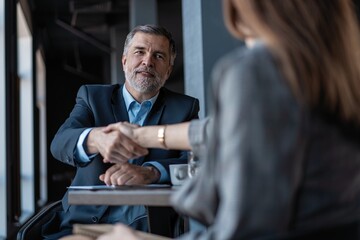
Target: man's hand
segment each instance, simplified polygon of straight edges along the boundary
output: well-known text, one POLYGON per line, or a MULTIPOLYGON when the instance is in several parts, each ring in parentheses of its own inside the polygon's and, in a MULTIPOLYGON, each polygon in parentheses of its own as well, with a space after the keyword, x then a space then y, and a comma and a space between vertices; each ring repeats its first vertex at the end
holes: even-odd
POLYGON ((127 163, 122 163, 120 164, 115 164, 108 169, 104 174, 100 175, 99 179, 107 185, 137 185, 150 184, 156 182, 160 178, 160 174, 158 170, 153 167, 147 166, 144 167, 127 163))
POLYGON ((148 154, 148 150, 141 147, 133 141, 128 137, 118 130, 107 129, 105 132, 105 128, 95 128, 90 131, 86 142, 88 151, 89 154, 100 153, 105 161, 103 162, 116 163, 122 163, 126 162, 130 159, 142 156, 148 154))

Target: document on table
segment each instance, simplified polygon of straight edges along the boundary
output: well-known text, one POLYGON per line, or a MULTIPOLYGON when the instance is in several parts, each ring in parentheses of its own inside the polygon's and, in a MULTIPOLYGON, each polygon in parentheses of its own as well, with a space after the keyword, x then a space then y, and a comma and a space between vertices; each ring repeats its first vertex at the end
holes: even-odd
POLYGON ((167 188, 171 188, 171 185, 165 184, 150 184, 146 185, 122 185, 118 186, 110 185, 112 186, 102 185, 96 185, 76 186, 69 186, 68 189, 75 190, 127 190, 146 189, 150 189, 167 188))

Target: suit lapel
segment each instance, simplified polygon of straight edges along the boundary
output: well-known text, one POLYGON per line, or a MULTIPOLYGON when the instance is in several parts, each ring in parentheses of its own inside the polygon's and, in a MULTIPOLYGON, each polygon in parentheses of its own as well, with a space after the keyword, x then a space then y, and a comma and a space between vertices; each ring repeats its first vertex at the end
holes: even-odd
POLYGON ((127 111, 123 97, 122 91, 123 85, 116 85, 118 86, 114 88, 111 101, 112 103, 112 110, 114 115, 115 121, 116 122, 126 121, 129 122, 128 112, 127 111))
POLYGON ((162 90, 161 89, 158 97, 154 105, 148 115, 144 122, 144 126, 155 125, 159 125, 160 123, 160 119, 162 115, 165 108, 165 99, 164 94, 162 90))

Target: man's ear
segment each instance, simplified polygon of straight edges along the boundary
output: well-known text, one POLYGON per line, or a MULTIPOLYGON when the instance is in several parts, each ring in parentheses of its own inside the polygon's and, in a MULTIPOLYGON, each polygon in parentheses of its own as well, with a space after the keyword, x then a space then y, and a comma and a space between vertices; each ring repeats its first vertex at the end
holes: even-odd
POLYGON ((122 55, 122 67, 124 71, 125 69, 126 62, 127 60, 126 55, 122 55))
POLYGON ((173 69, 173 65, 170 65, 168 69, 166 75, 167 73, 166 79, 168 79, 173 69))

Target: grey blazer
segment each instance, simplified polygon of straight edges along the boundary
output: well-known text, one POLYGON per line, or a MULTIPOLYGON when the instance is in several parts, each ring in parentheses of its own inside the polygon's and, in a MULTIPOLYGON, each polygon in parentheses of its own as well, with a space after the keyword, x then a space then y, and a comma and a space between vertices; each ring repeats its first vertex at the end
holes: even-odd
MULTIPOLYGON (((177 210, 198 220, 208 226, 208 230, 203 232, 190 232, 181 239, 255 239, 266 237, 290 236, 294 233, 320 228, 330 227, 360 219, 360 148, 359 135, 346 132, 341 125, 319 113, 311 111, 297 101, 280 73, 271 54, 262 43, 251 49, 241 48, 222 59, 215 69, 212 90, 213 97, 212 110, 213 124, 207 150, 199 175, 183 186, 173 199, 173 205, 177 210)), ((204 131, 199 127, 189 129, 204 131)))

